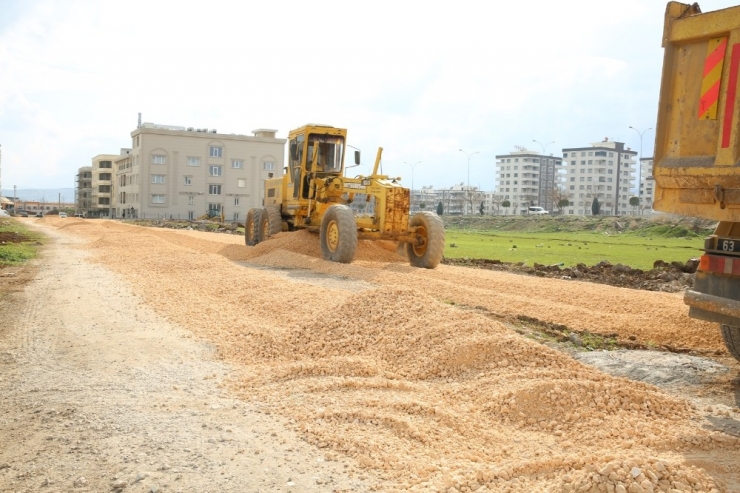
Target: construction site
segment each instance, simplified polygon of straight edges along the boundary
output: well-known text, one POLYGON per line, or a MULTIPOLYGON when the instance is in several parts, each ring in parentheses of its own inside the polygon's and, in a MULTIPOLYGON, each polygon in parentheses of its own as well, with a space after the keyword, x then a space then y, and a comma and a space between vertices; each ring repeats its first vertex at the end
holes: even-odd
POLYGON ((737 362, 728 355, 716 325, 689 318, 681 293, 657 292, 446 265, 421 270, 380 242, 360 240, 354 260, 348 264, 323 260, 316 235, 304 231, 280 233, 257 246, 245 247, 244 236, 143 227, 116 221, 48 217, 22 220, 49 238, 32 270, 3 269, 1 354, 2 375, 0 491, 303 491, 710 492, 740 491, 740 391, 737 362), (589 347, 597 336, 615 341, 609 351, 589 347), (569 335, 573 343, 546 336, 555 329, 569 335))

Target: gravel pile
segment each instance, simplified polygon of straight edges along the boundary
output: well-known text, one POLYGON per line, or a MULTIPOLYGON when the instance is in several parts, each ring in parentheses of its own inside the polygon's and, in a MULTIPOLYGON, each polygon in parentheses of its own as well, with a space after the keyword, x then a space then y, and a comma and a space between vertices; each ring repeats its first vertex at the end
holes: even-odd
POLYGON ((580 291, 577 283, 442 266, 435 270, 413 269, 383 247, 365 248, 365 257, 348 266, 325 262, 311 255, 318 238, 308 234, 283 234, 255 248, 241 246, 250 262, 367 281, 377 286, 356 294, 330 286, 292 282, 274 271, 245 268, 230 261, 231 236, 158 231, 101 221, 81 229, 68 224, 67 231, 87 238, 97 260, 122 275, 159 313, 218 346, 221 357, 242 370, 230 384, 240 395, 290 419, 308 442, 326 451, 327 458, 346 458, 384 478, 380 490, 457 491, 626 491, 728 491, 721 462, 740 460, 740 439, 701 427, 699 412, 686 401, 672 397, 651 386, 606 375, 521 336, 491 318, 490 314, 525 314, 572 326, 604 328, 623 337, 669 338, 701 348, 718 347, 701 324, 687 318, 679 296, 584 284, 580 291), (378 260, 390 253, 393 262, 378 260))

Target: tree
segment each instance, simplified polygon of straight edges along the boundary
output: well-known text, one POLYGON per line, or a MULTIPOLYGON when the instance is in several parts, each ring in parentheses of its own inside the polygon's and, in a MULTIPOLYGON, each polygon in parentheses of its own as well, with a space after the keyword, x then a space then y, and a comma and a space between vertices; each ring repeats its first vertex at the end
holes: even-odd
POLYGON ((443 201, 439 201, 436 210, 438 216, 442 216, 444 211, 443 201))
POLYGON ((426 203, 424 202, 421 202, 419 205, 421 211, 422 209, 422 211, 426 209, 426 203))
POLYGON ((570 193, 568 193, 564 187, 560 186, 555 186, 548 191, 548 203, 553 204, 560 212, 563 207, 567 207, 570 203, 569 200, 571 197, 570 193))
POLYGON ((484 202, 482 201, 481 200, 479 208, 479 212, 481 216, 484 215, 484 202))
POLYGON ((480 201, 485 197, 482 193, 478 191, 474 188, 466 190, 466 202, 467 200, 466 210, 469 206, 470 213, 473 214, 474 208, 474 203, 480 201))
POLYGON ((501 202, 501 206, 505 209, 505 214, 507 209, 511 206, 511 202, 508 200, 504 200, 501 202))
POLYGON ((503 199, 502 195, 492 194, 490 199, 491 209, 492 215, 496 215, 499 213, 501 205, 503 199))
POLYGON ((592 203, 591 208, 593 216, 594 215, 598 215, 599 213, 600 208, 600 204, 597 197, 594 197, 592 203))
POLYGON ((639 197, 634 196, 629 198, 629 205, 633 207, 635 210, 639 207, 640 203, 640 201, 639 197))

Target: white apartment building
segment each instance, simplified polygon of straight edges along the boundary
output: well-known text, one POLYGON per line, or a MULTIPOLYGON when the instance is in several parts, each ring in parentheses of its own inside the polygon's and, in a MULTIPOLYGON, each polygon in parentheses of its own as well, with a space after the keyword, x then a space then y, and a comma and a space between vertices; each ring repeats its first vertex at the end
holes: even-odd
POLYGON ((639 191, 640 203, 640 213, 643 213, 651 211, 654 198, 655 183, 653 175, 653 157, 648 157, 644 158, 640 158, 641 167, 640 178, 640 187, 639 191))
POLYGON ((263 206, 264 180, 273 175, 283 172, 285 139, 275 137, 276 129, 255 129, 252 136, 237 134, 220 134, 214 129, 199 129, 148 123, 143 123, 131 133, 132 147, 130 154, 120 156, 116 161, 116 175, 114 183, 115 216, 119 218, 154 218, 195 219, 206 214, 223 214, 227 221, 244 221, 249 208, 263 206))
POLYGON ((623 143, 606 140, 591 144, 590 147, 564 148, 563 155, 565 174, 564 188, 570 200, 570 206, 565 209, 565 214, 591 215, 593 198, 597 198, 600 205, 600 215, 626 215, 635 213, 634 207, 629 205, 629 199, 633 196, 631 191, 634 187, 636 166, 635 158, 638 153, 625 147, 623 143))
POLYGON ((540 206, 551 212, 556 207, 558 187, 562 186, 562 176, 560 171, 563 166, 563 161, 560 157, 548 156, 522 148, 507 155, 496 155, 496 168, 497 182, 496 195, 510 202, 513 214, 526 214, 529 206, 540 206))

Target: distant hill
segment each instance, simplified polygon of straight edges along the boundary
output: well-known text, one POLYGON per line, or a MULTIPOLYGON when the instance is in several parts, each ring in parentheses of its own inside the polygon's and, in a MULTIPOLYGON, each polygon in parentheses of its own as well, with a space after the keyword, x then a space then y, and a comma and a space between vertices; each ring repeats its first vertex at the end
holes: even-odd
MULTIPOLYGON (((19 201, 35 201, 51 203, 58 203, 61 195, 61 201, 67 203, 74 202, 74 190, 71 186, 70 188, 44 189, 24 189, 18 188, 16 191, 19 201)), ((13 196, 13 188, 3 188, 0 194, 1 195, 12 200, 13 196)))

